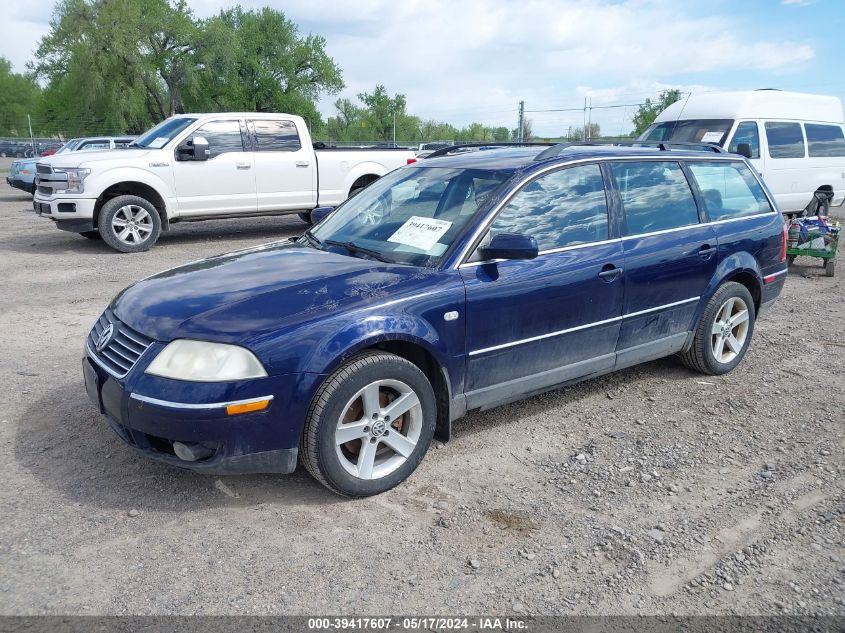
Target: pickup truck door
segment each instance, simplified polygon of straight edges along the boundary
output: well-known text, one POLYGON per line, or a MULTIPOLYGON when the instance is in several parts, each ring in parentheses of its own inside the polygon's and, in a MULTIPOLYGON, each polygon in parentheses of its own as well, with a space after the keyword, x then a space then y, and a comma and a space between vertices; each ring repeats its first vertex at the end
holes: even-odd
POLYGON ((183 216, 211 216, 243 213, 247 214, 256 212, 256 185, 253 153, 239 119, 222 119, 207 122, 190 134, 203 137, 209 142, 210 158, 205 161, 186 161, 174 160, 173 170, 178 206, 178 215, 183 216))
POLYGON ((248 122, 250 134, 254 142, 255 172, 257 191, 257 211, 294 210, 312 209, 317 203, 317 168, 314 150, 310 145, 304 147, 294 121, 282 119, 253 119, 248 122))

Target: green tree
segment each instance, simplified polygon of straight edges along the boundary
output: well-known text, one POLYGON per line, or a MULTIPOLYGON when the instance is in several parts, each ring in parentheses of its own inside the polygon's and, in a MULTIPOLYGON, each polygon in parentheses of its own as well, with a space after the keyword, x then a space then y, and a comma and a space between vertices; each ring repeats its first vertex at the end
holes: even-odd
POLYGON ((225 11, 201 24, 202 41, 197 48, 197 82, 189 102, 193 110, 281 111, 302 115, 318 129, 322 121, 314 103, 324 94, 334 94, 344 87, 340 68, 325 52, 326 40, 316 34, 300 35, 298 26, 280 11, 266 7, 257 11, 246 11, 239 6, 225 11))
POLYGON ((374 140, 391 140, 393 136, 394 113, 397 121, 397 140, 401 137, 399 129, 408 127, 408 116, 406 112, 406 97, 402 94, 396 94, 391 98, 383 85, 378 84, 372 93, 361 93, 357 96, 364 104, 363 122, 370 131, 374 140))
POLYGON ((564 137, 567 141, 574 142, 593 139, 597 139, 601 137, 601 132, 600 125, 594 122, 587 125, 588 133, 585 137, 584 126, 576 126, 578 127, 569 126, 564 137))
POLYGON ((632 136, 637 137, 645 131, 654 121, 658 114, 664 110, 670 105, 680 100, 681 96, 680 90, 676 89, 670 89, 661 92, 657 100, 646 99, 645 103, 639 106, 637 111, 633 116, 632 121, 634 128, 632 132, 632 136))
POLYGON ((6 59, 0 56, 0 135, 9 136, 29 136, 27 114, 33 113, 40 95, 40 89, 31 76, 12 72, 11 63, 6 59))

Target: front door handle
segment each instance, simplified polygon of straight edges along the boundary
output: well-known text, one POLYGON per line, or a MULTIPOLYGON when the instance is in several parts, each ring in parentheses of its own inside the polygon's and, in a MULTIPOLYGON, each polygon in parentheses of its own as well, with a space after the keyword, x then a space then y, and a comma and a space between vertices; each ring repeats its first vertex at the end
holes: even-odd
POLYGON ((240 163, 236 163, 236 168, 240 170, 244 170, 252 168, 250 163, 242 162, 238 162, 240 163))
POLYGON ((612 281, 614 280, 623 273, 623 268, 619 267, 616 267, 612 264, 606 264, 598 274, 598 276, 604 280, 608 281, 612 281))
POLYGON ((306 168, 309 166, 309 162, 305 161, 300 161, 296 162, 296 167, 299 168, 306 168))
POLYGON ((698 252, 700 257, 705 260, 709 259, 715 252, 715 248, 708 244, 703 244, 698 252))

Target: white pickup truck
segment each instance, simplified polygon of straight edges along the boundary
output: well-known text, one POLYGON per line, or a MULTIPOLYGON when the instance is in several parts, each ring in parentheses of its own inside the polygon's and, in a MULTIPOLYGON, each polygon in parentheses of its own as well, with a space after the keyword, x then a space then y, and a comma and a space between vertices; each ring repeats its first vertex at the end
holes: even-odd
POLYGON ((122 252, 147 251, 173 222, 296 213, 307 222, 314 207, 333 207, 394 168, 416 161, 413 151, 400 149, 314 148, 305 120, 298 116, 274 113, 182 114, 169 118, 136 139, 126 149, 57 155, 40 160, 36 167, 36 190, 33 203, 36 214, 54 221, 58 227, 94 239, 102 238, 110 247, 122 252))

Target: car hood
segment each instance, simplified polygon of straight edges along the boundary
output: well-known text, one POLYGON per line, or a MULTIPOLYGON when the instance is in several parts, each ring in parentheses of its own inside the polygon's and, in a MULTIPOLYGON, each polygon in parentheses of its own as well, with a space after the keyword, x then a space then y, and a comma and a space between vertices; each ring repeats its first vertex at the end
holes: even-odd
POLYGON ((249 341, 310 320, 320 320, 340 312, 368 306, 432 288, 430 280, 438 272, 432 269, 384 263, 322 251, 288 242, 278 242, 255 248, 202 260, 163 272, 130 286, 115 298, 111 307, 120 320, 142 333, 161 341, 169 341, 178 338, 194 338, 248 345, 249 341))
POLYGON ((119 161, 124 164, 128 159, 145 158, 151 151, 147 149, 139 149, 121 148, 123 149, 94 150, 62 153, 42 158, 37 162, 39 162, 51 165, 54 169, 69 168, 75 168, 87 165, 91 163, 96 163, 106 161, 119 161))

